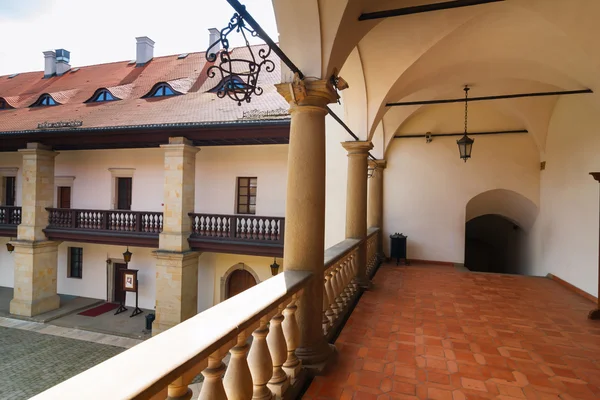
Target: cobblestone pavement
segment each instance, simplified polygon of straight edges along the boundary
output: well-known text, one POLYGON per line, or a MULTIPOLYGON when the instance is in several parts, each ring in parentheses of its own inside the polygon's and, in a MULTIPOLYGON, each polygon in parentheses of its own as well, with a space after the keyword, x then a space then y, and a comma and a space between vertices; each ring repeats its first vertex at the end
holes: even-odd
POLYGON ((20 400, 27 399, 125 350, 124 348, 68 338, 15 329, 0 327, 0 400, 20 400))

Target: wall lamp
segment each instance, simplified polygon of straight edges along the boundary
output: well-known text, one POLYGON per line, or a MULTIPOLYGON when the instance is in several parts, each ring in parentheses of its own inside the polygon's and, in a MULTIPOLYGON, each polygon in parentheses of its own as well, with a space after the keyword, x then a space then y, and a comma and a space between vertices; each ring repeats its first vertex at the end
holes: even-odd
POLYGON ((270 265, 272 276, 276 276, 278 274, 279 268, 280 267, 276 262, 276 258, 274 258, 274 260, 273 264, 270 265))
MULTIPOLYGON (((14 250, 14 246, 10 241, 6 243, 6 247, 9 253, 12 253, 14 250)), ((13 238, 9 239, 12 240, 12 239, 13 238)))

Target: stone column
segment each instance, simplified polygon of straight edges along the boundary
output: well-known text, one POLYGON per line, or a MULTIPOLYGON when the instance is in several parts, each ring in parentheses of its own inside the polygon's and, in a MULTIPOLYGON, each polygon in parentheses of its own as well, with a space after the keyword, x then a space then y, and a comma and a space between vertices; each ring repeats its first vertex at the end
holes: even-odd
MULTIPOLYGON (((369 179, 368 202, 367 227, 377 227, 381 229, 383 228, 383 172, 387 165, 386 160, 369 160, 369 168, 373 168, 373 174, 369 179)), ((378 243, 378 254, 380 258, 383 258, 383 236, 381 232, 378 243)))
POLYGON ((335 101, 339 97, 327 80, 300 81, 296 79, 294 83, 277 84, 278 91, 290 104, 291 121, 288 154, 288 166, 286 208, 286 220, 284 248, 284 270, 294 270, 309 271, 314 274, 298 303, 298 310, 296 314, 300 331, 299 344, 296 353, 305 365, 318 365, 328 358, 332 350, 325 340, 321 325, 323 294, 325 215, 325 127, 326 105, 335 101))
POLYGON ((357 239, 364 240, 359 247, 357 257, 357 277, 358 282, 361 286, 368 287, 369 281, 366 272, 367 263, 366 246, 367 226, 367 187, 368 171, 367 164, 368 153, 373 147, 372 142, 356 141, 351 142, 343 142, 342 144, 348 153, 347 197, 346 204, 346 238, 357 239))
POLYGON ((154 253, 157 260, 156 269, 156 318, 153 328, 153 336, 197 314, 198 278, 198 253, 191 251, 187 239, 191 232, 191 221, 188 213, 194 212, 195 196, 195 156, 199 150, 183 137, 169 138, 169 144, 160 146, 165 152, 163 231, 159 236, 159 249, 154 253))
POLYGON ((10 305, 10 313, 23 316, 33 316, 59 308, 60 300, 57 294, 57 250, 59 242, 47 241, 43 230, 48 224, 48 212, 45 208, 53 206, 54 184, 54 173, 55 157, 59 154, 39 143, 28 143, 26 149, 19 150, 23 157, 22 200, 22 216, 21 223, 18 227, 17 241, 12 241, 15 247, 15 254, 14 295, 10 305))

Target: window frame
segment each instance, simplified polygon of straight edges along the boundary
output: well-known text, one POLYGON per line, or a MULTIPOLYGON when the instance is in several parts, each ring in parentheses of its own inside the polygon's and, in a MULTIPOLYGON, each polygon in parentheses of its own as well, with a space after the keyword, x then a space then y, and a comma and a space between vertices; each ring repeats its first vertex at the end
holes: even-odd
POLYGON ((56 106, 60 104, 49 94, 47 93, 43 93, 32 105, 28 106, 31 108, 36 107, 49 107, 56 106), (44 104, 45 102, 49 103, 51 101, 55 104, 44 104))
POLYGON ((237 177, 236 182, 236 213, 246 215, 256 215, 256 205, 258 186, 257 177, 250 177, 247 176, 243 177, 237 177), (244 180, 246 180, 246 185, 242 185, 244 180), (254 194, 252 194, 252 188, 254 188, 254 194), (242 198, 246 202, 242 204, 242 198), (252 182, 252 181, 254 181, 254 187, 252 182), (246 193, 244 195, 244 188, 246 193), (254 209, 251 210, 252 205, 254 209))
POLYGON ((141 98, 146 98, 150 99, 154 98, 171 97, 183 94, 177 91, 170 85, 166 82, 160 82, 155 84, 151 90, 145 95, 141 98), (165 94, 167 89, 173 93, 171 94, 165 94), (163 94, 157 95, 159 91, 162 91, 163 94))
POLYGON ((13 107, 7 102, 5 98, 1 97, 0 98, 0 110, 4 110, 13 109, 13 107))
POLYGON ((85 103, 100 103, 116 101, 121 100, 121 99, 117 97, 111 92, 106 88, 100 88, 93 94, 91 98, 85 101, 85 103), (111 97, 111 99, 106 99, 107 95, 111 97), (101 96, 103 96, 104 100, 100 100, 101 96))
MULTIPOLYGON (((234 92, 243 92, 248 86, 239 76, 235 75, 233 76, 225 77, 213 88, 207 92, 213 93, 217 93, 221 91, 225 91, 226 85, 231 85, 232 83, 236 85, 233 89, 234 92)), ((226 91, 232 91, 230 89, 226 91)))
POLYGON ((68 255, 67 276, 68 278, 79 279, 83 279, 83 247, 68 247, 68 255))

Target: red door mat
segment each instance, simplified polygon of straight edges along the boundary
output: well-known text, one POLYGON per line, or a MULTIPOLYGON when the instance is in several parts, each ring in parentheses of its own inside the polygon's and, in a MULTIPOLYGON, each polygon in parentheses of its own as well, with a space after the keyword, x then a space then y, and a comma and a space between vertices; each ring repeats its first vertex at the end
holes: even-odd
POLYGON ((109 303, 105 303, 95 307, 81 312, 77 314, 80 315, 91 317, 95 317, 102 314, 118 308, 118 304, 109 303))

